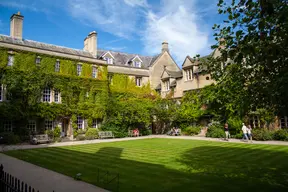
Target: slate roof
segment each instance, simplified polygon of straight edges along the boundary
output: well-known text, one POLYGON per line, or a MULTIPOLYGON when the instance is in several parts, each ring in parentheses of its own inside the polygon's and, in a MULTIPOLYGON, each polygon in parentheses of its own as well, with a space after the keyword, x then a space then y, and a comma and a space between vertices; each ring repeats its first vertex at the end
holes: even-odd
POLYGON ((8 36, 4 35, 0 35, 0 42, 6 42, 4 43, 14 44, 27 47, 43 49, 45 50, 58 52, 63 53, 80 56, 84 57, 95 58, 92 54, 86 51, 82 50, 75 49, 59 46, 54 45, 45 43, 38 42, 30 40, 22 39, 18 39, 8 36))
POLYGON ((182 71, 171 71, 166 69, 166 71, 169 75, 170 77, 175 78, 181 78, 182 76, 182 71))
MULTIPOLYGON (((145 56, 134 54, 120 52, 110 51, 109 52, 112 54, 115 59, 113 65, 125 66, 132 67, 130 63, 129 62, 134 58, 137 56, 143 61, 142 64, 142 68, 143 68, 147 69, 149 66, 155 62, 159 55, 155 56, 145 56)), ((97 58, 101 59, 100 57, 108 51, 109 50, 103 50, 99 49, 101 50, 97 50, 97 58)))
MULTIPOLYGON (((37 48, 50 51, 58 52, 68 54, 96 59, 92 54, 87 51, 69 48, 66 47, 49 44, 35 41, 23 39, 17 39, 9 36, 3 35, 0 34, 0 42, 1 42, 18 45, 27 47, 36 48, 37 48)), ((117 65, 121 66, 132 67, 129 63, 130 60, 134 58, 137 54, 122 53, 122 52, 109 51, 113 56, 115 58, 114 63, 113 65, 117 65)), ((154 56, 146 56, 138 55, 141 60, 143 61, 142 66, 142 68, 146 68, 146 69, 156 61, 156 60, 161 54, 154 56)), ((100 59, 100 58, 104 53, 108 52, 108 50, 104 50, 98 49, 97 52, 97 58, 100 59)))

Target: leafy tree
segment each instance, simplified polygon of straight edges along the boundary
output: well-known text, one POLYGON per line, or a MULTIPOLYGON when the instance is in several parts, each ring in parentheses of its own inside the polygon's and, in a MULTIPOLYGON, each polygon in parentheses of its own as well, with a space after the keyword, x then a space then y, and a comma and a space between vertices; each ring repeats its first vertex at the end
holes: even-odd
POLYGON ((220 25, 215 24, 213 28, 215 32, 214 36, 218 43, 211 47, 221 52, 221 55, 215 58, 211 58, 204 63, 207 70, 217 82, 217 92, 221 93, 221 97, 219 97, 220 103, 224 104, 226 108, 232 112, 237 111, 244 114, 251 110, 258 108, 267 108, 271 111, 277 110, 279 112, 283 112, 288 106, 288 86, 287 82, 288 78, 288 17, 288 6, 287 1, 281 0, 232 0, 231 4, 228 4, 222 0, 219 0, 218 6, 219 8, 218 12, 228 18, 220 25))

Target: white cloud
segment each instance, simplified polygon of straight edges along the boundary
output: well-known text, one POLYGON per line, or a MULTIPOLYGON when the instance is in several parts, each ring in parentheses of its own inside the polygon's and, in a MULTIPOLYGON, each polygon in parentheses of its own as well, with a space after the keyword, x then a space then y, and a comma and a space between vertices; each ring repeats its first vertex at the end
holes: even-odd
POLYGON ((193 56, 199 53, 209 52, 209 46, 208 39, 209 35, 203 26, 200 15, 199 15, 197 10, 199 8, 196 4, 196 0, 180 0, 176 1, 172 0, 161 0, 161 8, 158 12, 152 11, 147 12, 147 23, 143 38, 143 43, 145 47, 145 52, 152 54, 156 54, 160 52, 161 48, 161 42, 166 41, 169 43, 170 51, 174 56, 177 63, 181 65, 187 55, 193 56))
POLYGON ((128 5, 132 6, 133 7, 137 6, 144 7, 148 7, 148 4, 146 0, 124 0, 124 2, 128 5))
POLYGON ((124 46, 122 47, 106 47, 106 49, 114 51, 122 51, 126 49, 128 47, 124 46))
POLYGON ((94 0, 68 0, 68 10, 70 14, 74 17, 83 21, 87 25, 96 27, 101 28, 101 30, 105 31, 120 37, 131 38, 135 32, 137 23, 139 19, 139 13, 137 8, 136 10, 133 6, 144 6, 146 1, 141 0, 138 4, 134 3, 137 1, 125 0, 126 3, 123 3, 123 0, 98 0, 96 4, 94 0))

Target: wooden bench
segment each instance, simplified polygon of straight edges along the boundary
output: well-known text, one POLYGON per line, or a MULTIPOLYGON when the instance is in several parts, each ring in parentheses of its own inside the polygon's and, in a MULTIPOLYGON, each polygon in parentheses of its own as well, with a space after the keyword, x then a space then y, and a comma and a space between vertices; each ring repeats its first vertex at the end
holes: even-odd
POLYGON ((37 135, 32 135, 30 136, 30 140, 31 144, 47 143, 49 143, 51 141, 48 135, 46 134, 41 134, 37 135))
POLYGON ((100 131, 99 130, 98 135, 100 139, 107 138, 114 138, 114 136, 112 132, 113 131, 100 131))

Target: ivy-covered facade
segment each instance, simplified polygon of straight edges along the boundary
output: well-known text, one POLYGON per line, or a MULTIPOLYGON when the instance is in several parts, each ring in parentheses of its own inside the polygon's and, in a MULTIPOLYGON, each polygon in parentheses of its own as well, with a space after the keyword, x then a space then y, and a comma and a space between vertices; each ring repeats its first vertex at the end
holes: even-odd
POLYGON ((105 116, 108 93, 107 66, 95 63, 91 63, 60 57, 1 47, 0 52, 1 82, 0 106, 1 124, 2 131, 11 131, 23 135, 22 131, 41 133, 54 127, 59 126, 63 136, 71 137, 73 134, 73 130, 90 127, 98 127, 100 122, 105 116))

